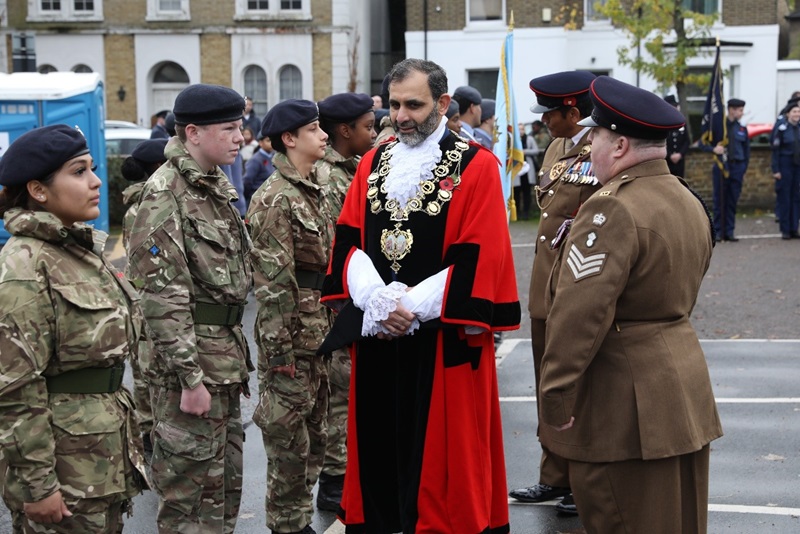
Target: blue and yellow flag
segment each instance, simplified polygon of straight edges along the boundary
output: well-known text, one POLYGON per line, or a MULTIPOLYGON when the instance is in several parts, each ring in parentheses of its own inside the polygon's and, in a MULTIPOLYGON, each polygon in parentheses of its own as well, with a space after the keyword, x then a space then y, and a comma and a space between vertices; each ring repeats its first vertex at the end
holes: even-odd
MULTIPOLYGON (((728 142, 727 131, 726 110, 723 100, 723 74, 721 66, 719 38, 717 39, 716 48, 716 58, 704 109, 701 127, 701 142, 705 145, 713 147, 721 143, 724 147, 728 142)), ((726 155, 714 155, 714 160, 724 177, 728 177, 727 160, 726 155)))
POLYGON ((518 127, 515 102, 512 85, 513 47, 513 14, 501 52, 500 65, 496 94, 496 127, 497 137, 494 147, 494 152, 501 164, 500 172, 503 194, 508 204, 511 220, 516 220, 516 215, 513 197, 513 181, 525 163, 520 134, 518 127))

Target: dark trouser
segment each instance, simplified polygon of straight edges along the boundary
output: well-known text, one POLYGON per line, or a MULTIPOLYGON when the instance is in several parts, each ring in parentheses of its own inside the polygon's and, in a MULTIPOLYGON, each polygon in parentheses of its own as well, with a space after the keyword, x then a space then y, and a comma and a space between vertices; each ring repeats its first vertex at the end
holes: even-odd
POLYGON ((744 162, 729 161, 729 178, 723 178, 720 169, 715 165, 712 170, 713 186, 714 218, 714 222, 717 238, 721 239, 734 236, 736 209, 742 188, 743 179, 747 166, 744 162))
POLYGON ((780 213, 780 230, 782 234, 794 234, 798 232, 798 222, 800 219, 800 165, 794 163, 792 156, 781 156, 779 162, 781 175, 781 179, 776 181, 775 185, 777 202, 777 213, 780 213))
POLYGON ((520 186, 514 186, 514 196, 518 219, 527 220, 530 214, 531 202, 531 189, 530 185, 529 174, 520 175, 520 186))
MULTIPOLYGON (((569 487, 569 468, 568 461, 550 451, 542 444, 542 454, 540 464, 540 473, 539 482, 545 484, 555 487, 569 487)), ((540 319, 531 318, 532 343, 533 351, 536 388, 538 394, 541 375, 540 372, 545 343, 545 321, 540 319)))
POLYGON ((633 460, 605 463, 569 462, 571 485, 581 520, 587 534, 647 533, 652 534, 705 534, 707 529, 709 455, 710 447, 706 445, 699 451, 678 456, 655 460, 633 460))

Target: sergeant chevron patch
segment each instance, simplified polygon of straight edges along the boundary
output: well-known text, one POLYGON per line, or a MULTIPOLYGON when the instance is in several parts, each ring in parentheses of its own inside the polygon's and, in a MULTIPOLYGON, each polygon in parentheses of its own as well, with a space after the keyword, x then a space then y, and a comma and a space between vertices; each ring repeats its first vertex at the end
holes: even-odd
POLYGON ((576 282, 586 277, 592 276, 600 273, 607 257, 607 253, 601 253, 584 256, 578 249, 575 244, 572 244, 568 256, 567 263, 572 272, 576 282))

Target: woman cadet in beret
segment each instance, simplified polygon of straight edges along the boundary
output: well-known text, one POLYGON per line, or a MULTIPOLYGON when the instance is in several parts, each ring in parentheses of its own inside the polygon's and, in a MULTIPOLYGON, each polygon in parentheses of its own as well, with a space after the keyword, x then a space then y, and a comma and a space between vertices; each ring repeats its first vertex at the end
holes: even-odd
POLYGON ((144 460, 131 395, 121 385, 125 359, 136 349, 142 323, 137 294, 102 254, 107 236, 84 223, 97 217, 101 180, 93 172, 94 164, 82 132, 64 124, 33 129, 13 142, 0 160, 0 213, 12 237, 0 253, 0 458, 3 464, 4 500, 12 515, 14 533, 121 533, 123 513, 131 511, 131 498, 143 488, 144 460))

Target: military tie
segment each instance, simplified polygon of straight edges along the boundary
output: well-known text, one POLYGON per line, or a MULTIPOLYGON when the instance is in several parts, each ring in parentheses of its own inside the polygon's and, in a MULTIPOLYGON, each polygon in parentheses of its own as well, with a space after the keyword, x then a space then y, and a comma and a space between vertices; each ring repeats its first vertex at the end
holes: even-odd
POLYGON ((575 145, 574 141, 570 138, 565 139, 565 154, 567 154, 575 145))

